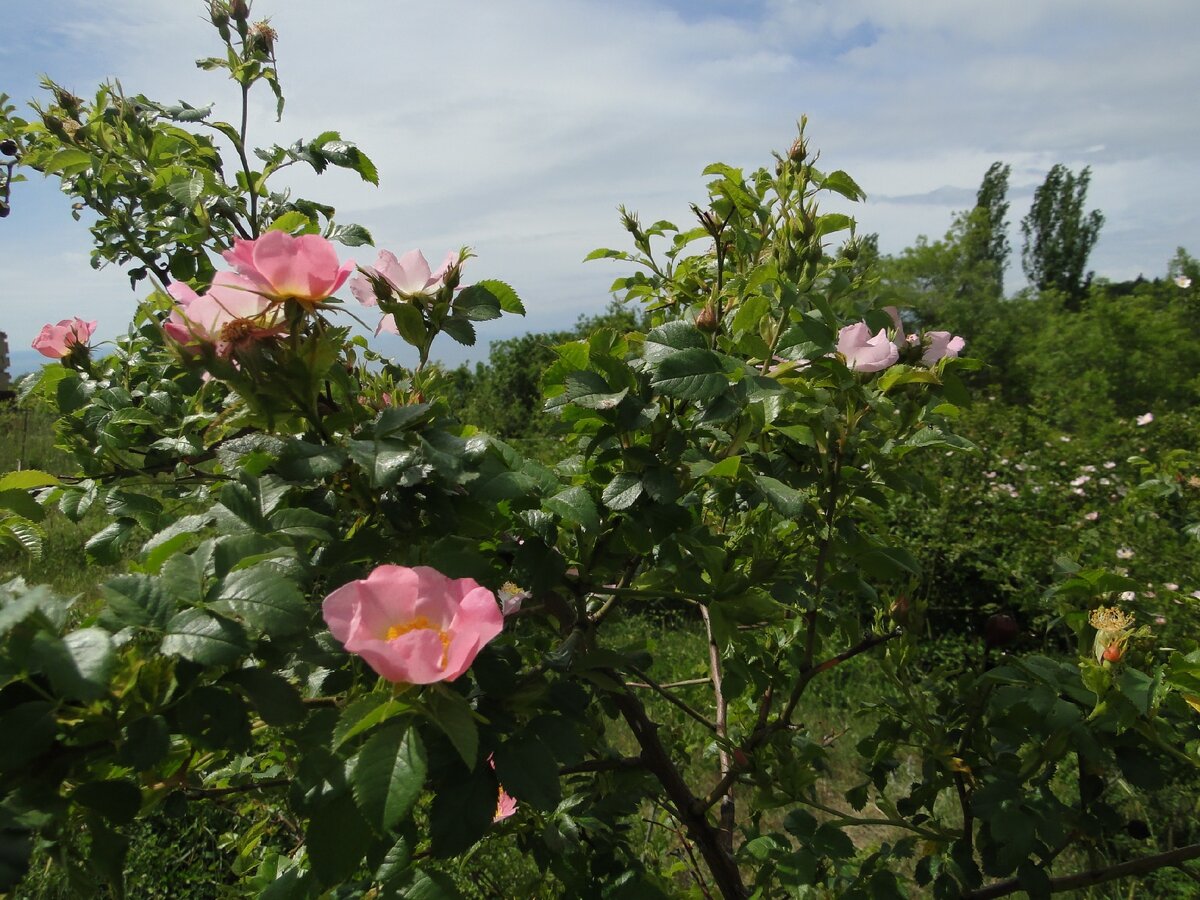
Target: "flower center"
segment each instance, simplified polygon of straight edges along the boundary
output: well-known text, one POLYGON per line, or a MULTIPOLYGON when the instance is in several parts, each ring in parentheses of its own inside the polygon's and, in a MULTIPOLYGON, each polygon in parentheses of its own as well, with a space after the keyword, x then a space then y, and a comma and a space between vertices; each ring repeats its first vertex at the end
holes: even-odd
POLYGON ((257 325, 251 319, 239 318, 226 323, 220 329, 220 339, 231 344, 240 344, 253 340, 257 325))
POLYGON ((385 640, 392 641, 414 630, 426 630, 435 631, 438 635, 442 645, 442 653, 440 664, 443 668, 447 664, 448 650, 452 638, 443 630, 434 626, 425 616, 419 616, 408 622, 390 626, 385 636, 385 640))

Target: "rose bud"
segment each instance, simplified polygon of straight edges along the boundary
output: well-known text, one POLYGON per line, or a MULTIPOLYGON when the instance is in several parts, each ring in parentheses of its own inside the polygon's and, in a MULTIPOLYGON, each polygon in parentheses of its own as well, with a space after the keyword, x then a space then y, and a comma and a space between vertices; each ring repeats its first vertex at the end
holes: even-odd
POLYGON ((1014 618, 1008 614, 998 613, 989 617, 985 624, 984 631, 985 645, 990 648, 1005 646, 1015 640, 1019 634, 1019 628, 1014 618))

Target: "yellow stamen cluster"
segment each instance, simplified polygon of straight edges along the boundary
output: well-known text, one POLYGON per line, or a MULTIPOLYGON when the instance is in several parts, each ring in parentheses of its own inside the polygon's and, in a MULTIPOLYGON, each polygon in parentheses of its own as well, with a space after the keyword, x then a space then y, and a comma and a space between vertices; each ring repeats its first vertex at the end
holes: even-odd
POLYGON ((1099 607, 1090 613, 1089 622, 1096 630, 1104 632, 1117 632, 1126 630, 1133 625, 1134 617, 1117 607, 1099 607))
POLYGON ((392 641, 414 630, 429 630, 437 632, 443 647, 441 662, 443 667, 447 664, 448 650, 451 640, 450 635, 435 626, 425 616, 419 616, 408 622, 390 626, 385 636, 385 640, 392 641))

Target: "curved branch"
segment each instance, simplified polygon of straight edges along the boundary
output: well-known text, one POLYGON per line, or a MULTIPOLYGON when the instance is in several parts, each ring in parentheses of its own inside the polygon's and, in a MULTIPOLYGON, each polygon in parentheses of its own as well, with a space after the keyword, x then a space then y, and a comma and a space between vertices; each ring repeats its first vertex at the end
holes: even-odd
MULTIPOLYGON (((1106 867, 1096 868, 1072 875, 1050 878, 1050 892, 1055 893, 1082 888, 1129 876, 1143 874, 1169 866, 1176 866, 1185 861, 1200 857, 1200 844, 1193 844, 1184 847, 1106 867)), ((964 900, 984 900, 1005 896, 1023 890, 1019 880, 1014 878, 963 894, 964 900)))

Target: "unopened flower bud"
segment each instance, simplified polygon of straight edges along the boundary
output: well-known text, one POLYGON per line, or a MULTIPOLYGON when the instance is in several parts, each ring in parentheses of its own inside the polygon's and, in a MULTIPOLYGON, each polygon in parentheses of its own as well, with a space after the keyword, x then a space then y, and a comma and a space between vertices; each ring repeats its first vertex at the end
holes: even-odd
POLYGON ((0 142, 0 153, 9 156, 15 156, 18 150, 17 143, 12 139, 5 139, 0 142))
POLYGON ((211 23, 219 28, 226 28, 229 22, 229 8, 223 0, 210 0, 209 10, 211 23))
POLYGON ((9 216, 11 210, 9 204, 0 201, 0 218, 5 218, 9 216))
POLYGON ((1002 647, 1016 639, 1019 634, 1019 628, 1014 618, 1008 614, 996 613, 989 617, 985 624, 984 631, 985 645, 990 648, 1002 647))
POLYGON ((233 19, 239 22, 243 22, 249 17, 249 6, 246 0, 230 0, 228 8, 229 12, 233 19))
POLYGON ((788 157, 792 162, 799 163, 803 163, 808 154, 807 145, 803 137, 798 137, 791 146, 788 153, 788 157))
POLYGON ((714 305, 712 303, 708 303, 696 318, 696 327, 702 331, 714 332, 718 329, 719 323, 714 305))
POLYGON ((732 757, 735 764, 740 768, 745 768, 749 766, 750 762, 749 758, 745 751, 740 748, 735 748, 732 753, 732 757))

